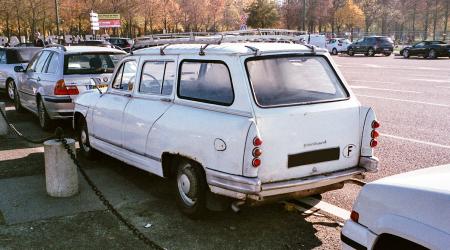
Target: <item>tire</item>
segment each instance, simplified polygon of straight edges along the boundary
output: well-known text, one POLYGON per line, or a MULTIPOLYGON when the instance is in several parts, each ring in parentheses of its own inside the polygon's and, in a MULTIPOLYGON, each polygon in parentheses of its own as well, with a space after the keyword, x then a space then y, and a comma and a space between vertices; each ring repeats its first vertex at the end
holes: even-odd
POLYGON ((403 53, 403 58, 407 59, 411 56, 410 55, 408 50, 404 50, 403 53))
POLYGON ((22 107, 19 94, 17 90, 18 89, 15 89, 15 93, 14 102, 15 110, 20 113, 24 113, 25 111, 26 110, 22 107))
POLYGON ((15 95, 15 90, 16 92, 15 88, 16 89, 14 80, 11 79, 6 82, 6 89, 7 95, 10 100, 14 101, 15 95))
POLYGON ((348 53, 349 56, 354 56, 355 54, 353 50, 354 49, 349 49, 347 53, 348 53))
POLYGON ((174 184, 176 195, 176 199, 177 205, 183 214, 187 216, 192 219, 196 219, 200 218, 205 215, 206 211, 206 200, 207 188, 206 179, 203 171, 200 165, 194 162, 187 160, 182 159, 178 162, 174 184))
POLYGON ((433 49, 431 49, 428 54, 428 58, 431 59, 436 59, 437 58, 437 54, 435 50, 433 49))
POLYGON ((88 129, 87 124, 84 118, 80 118, 78 122, 77 138, 79 143, 80 149, 81 154, 86 158, 89 159, 93 159, 97 152, 94 148, 91 147, 89 137, 88 129))
POLYGON ((387 57, 391 55, 391 53, 384 53, 385 57, 386 55, 387 57))
POLYGON ((37 107, 39 123, 40 127, 44 130, 47 131, 51 129, 51 119, 50 119, 46 109, 42 100, 42 98, 38 98, 38 102, 37 107))
POLYGON ((373 48, 369 48, 367 52, 367 55, 371 57, 375 56, 375 50, 373 48))
POLYGON ((332 55, 337 55, 338 53, 337 49, 335 48, 333 48, 332 51, 332 55))

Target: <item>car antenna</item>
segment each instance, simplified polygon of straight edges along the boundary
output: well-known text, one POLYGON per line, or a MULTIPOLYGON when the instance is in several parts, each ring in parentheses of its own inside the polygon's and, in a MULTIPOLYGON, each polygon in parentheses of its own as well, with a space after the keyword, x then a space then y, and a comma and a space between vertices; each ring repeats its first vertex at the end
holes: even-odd
POLYGON ((245 47, 253 51, 255 54, 254 56, 257 56, 259 52, 259 51, 260 50, 255 47, 246 45, 245 47))
POLYGON ((315 50, 316 46, 309 44, 308 44, 303 45, 307 47, 308 48, 312 50, 310 51, 314 54, 317 52, 315 50))

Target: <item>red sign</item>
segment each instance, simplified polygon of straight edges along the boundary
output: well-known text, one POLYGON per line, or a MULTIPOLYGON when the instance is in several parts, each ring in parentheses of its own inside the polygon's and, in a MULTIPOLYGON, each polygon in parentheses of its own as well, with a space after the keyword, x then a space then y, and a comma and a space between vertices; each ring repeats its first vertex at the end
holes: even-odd
POLYGON ((98 23, 100 28, 108 28, 121 27, 121 20, 119 19, 109 19, 111 20, 103 19, 99 19, 98 23))

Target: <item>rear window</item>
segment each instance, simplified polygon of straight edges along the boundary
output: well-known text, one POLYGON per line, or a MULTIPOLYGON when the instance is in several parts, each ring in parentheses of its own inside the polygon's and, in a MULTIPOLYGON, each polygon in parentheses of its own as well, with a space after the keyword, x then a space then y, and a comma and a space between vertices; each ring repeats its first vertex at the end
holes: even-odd
POLYGON ((272 107, 324 102, 346 99, 348 94, 342 85, 336 74, 326 59, 320 56, 292 56, 290 57, 280 57, 272 58, 268 57, 264 58, 251 59, 246 62, 246 66, 251 84, 257 104, 262 107, 272 107))
POLYGON ((80 54, 71 54, 65 55, 64 62, 64 75, 77 74, 91 74, 112 73, 116 64, 124 57, 124 54, 104 53, 84 53, 80 54))
POLYGON ((42 49, 40 48, 22 48, 20 49, 16 49, 6 50, 7 54, 7 58, 8 64, 12 64, 25 63, 29 62, 34 55, 39 51, 42 49))

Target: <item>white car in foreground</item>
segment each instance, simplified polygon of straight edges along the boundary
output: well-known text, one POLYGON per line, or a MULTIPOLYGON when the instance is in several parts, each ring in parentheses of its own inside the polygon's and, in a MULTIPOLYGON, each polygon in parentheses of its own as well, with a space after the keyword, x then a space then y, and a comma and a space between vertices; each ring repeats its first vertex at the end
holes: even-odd
POLYGON ((79 136, 82 153, 89 157, 95 149, 156 175, 173 179, 179 204, 183 212, 194 217, 202 215, 210 193, 228 197, 234 201, 234 209, 238 204, 259 202, 280 198, 307 196, 341 188, 346 181, 377 170, 378 160, 373 154, 379 124, 372 109, 361 105, 326 51, 295 44, 251 43, 223 43, 219 45, 185 44, 141 49, 124 58, 116 69, 110 85, 104 94, 94 90, 80 95, 75 102, 74 124, 79 136))
POLYGON ((450 249, 450 165, 443 165, 414 171, 384 178, 367 184, 363 187, 354 205, 350 220, 348 220, 342 230, 341 237, 344 249, 438 249, 445 250, 450 249))

